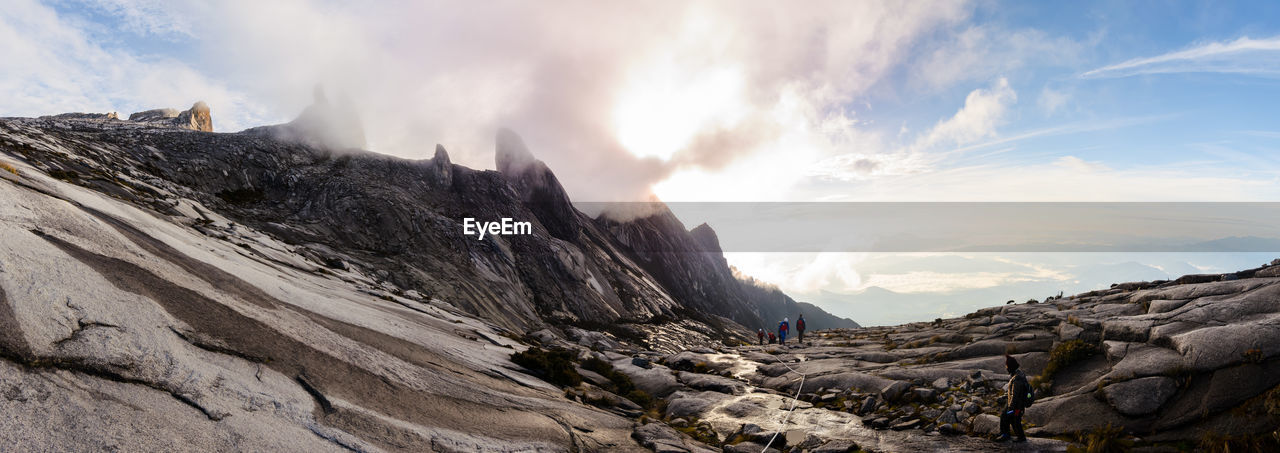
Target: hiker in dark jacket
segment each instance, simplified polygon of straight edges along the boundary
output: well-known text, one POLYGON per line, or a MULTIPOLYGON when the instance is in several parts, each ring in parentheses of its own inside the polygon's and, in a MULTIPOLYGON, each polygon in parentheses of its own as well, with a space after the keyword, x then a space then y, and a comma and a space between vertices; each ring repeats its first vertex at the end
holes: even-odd
POLYGON ((1022 419, 1023 413, 1029 402, 1028 398, 1030 387, 1025 375, 1020 368, 1017 360, 1013 357, 1006 354, 1006 368, 1010 375, 1007 391, 1007 398, 1005 406, 1002 410, 1000 417, 1000 435, 996 440, 1000 442, 1008 441, 1011 437, 1010 430, 1017 435, 1015 442, 1025 442, 1026 438, 1023 430, 1022 419))
POLYGON ((804 319, 802 313, 798 319, 795 325, 796 326, 797 336, 798 341, 803 344, 803 336, 806 328, 804 319))

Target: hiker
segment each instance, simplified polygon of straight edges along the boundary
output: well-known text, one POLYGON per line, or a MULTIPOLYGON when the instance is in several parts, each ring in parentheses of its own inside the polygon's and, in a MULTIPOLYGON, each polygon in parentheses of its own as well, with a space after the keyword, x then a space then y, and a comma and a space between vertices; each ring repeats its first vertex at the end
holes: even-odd
POLYGON ((1010 376, 1007 391, 1007 402, 1000 415, 1000 435, 997 439, 997 443, 1010 440, 1010 427, 1017 437, 1015 442, 1025 442, 1026 440, 1022 424, 1022 418, 1024 410, 1028 405, 1030 387, 1025 375, 1020 368, 1017 360, 1013 357, 1005 354, 1006 368, 1010 376))
POLYGON ((769 344, 775 344, 777 343, 777 339, 776 335, 772 332, 768 333, 769 340, 769 344))
POLYGON ((804 319, 802 313, 798 319, 796 323, 796 329, 798 334, 797 338, 800 343, 803 344, 803 336, 806 328, 804 319))
POLYGON ((779 334, 779 344, 785 344, 786 337, 789 330, 789 318, 784 318, 784 320, 780 323, 778 328, 779 334))
POLYGON ((764 345, 765 335, 763 328, 759 328, 757 333, 758 337, 759 345, 764 345))

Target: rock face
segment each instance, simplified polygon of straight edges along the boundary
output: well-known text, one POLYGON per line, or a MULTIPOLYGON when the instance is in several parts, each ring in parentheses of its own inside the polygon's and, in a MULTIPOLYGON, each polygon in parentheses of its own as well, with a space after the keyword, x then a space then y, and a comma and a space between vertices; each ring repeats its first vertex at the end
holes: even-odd
POLYGON ((177 118, 180 112, 175 109, 169 108, 161 108, 132 113, 128 119, 129 121, 148 122, 160 120, 167 120, 177 118))
MULTIPOLYGON (((25 129, 4 128, 11 141, 34 144, 27 151, 40 168, 78 175, 105 174, 119 177, 72 180, 197 225, 202 232, 217 237, 238 237, 242 226, 295 246, 306 259, 327 268, 358 272, 378 281, 378 291, 413 292, 426 299, 445 300, 463 310, 520 333, 547 325, 583 322, 621 324, 614 333, 640 340, 680 340, 662 347, 678 348, 683 342, 747 336, 747 330, 722 316, 734 313, 733 320, 749 320, 764 308, 787 312, 785 295, 765 303, 746 299, 718 253, 684 259, 675 255, 656 262, 631 251, 614 229, 644 229, 655 219, 624 225, 590 218, 575 210, 553 173, 509 130, 497 134, 497 172, 472 170, 452 164, 441 146, 430 161, 408 161, 356 150, 345 150, 285 136, 328 116, 318 107, 289 124, 214 136, 178 133, 131 134, 135 124, 173 126, 172 120, 187 118, 198 121, 208 109, 198 105, 187 113, 166 111, 141 112, 120 126, 73 129, 38 120, 13 120, 25 129), (534 234, 480 238, 463 234, 463 220, 494 221, 504 217, 531 222, 534 234), (706 328, 678 328, 673 333, 641 324, 657 319, 689 322, 706 328), (122 177, 148 181, 147 185, 107 183, 122 177), (692 289, 709 284, 722 289, 714 292, 692 289), (679 279, 685 272, 695 272, 699 279, 679 279), (77 145, 86 141, 102 145, 93 149, 77 145), (712 297, 718 293, 733 296, 721 301, 712 297)), ((693 244, 693 235, 670 216, 658 228, 647 229, 647 241, 693 244)), ((334 107, 318 92, 316 105, 334 107)))
MULTIPOLYGON (((634 404, 599 388, 581 393, 588 400, 616 400, 620 408, 606 412, 564 399, 564 393, 528 376, 508 358, 524 346, 510 339, 534 330, 539 341, 610 350, 624 341, 670 351, 747 336, 746 328, 682 298, 691 282, 657 280, 602 223, 574 210, 555 177, 510 131, 499 136, 500 173, 455 166, 441 146, 429 161, 408 161, 311 141, 318 108, 290 124, 230 134, 200 134, 180 129, 212 130, 208 107, 201 102, 188 111, 156 110, 133 114, 130 122, 78 116, 0 120, 0 152, 22 165, 20 176, 0 181, 0 251, 0 412, 0 442, 46 445, 51 449, 196 450, 569 450, 591 451, 638 448, 631 421, 615 414, 639 414, 634 404), (503 216, 532 223, 531 235, 464 235, 463 218, 496 221, 503 216), (54 432, 42 428, 51 420, 69 428, 54 432), (129 433, 156 431, 156 439, 129 433)), ((663 366, 635 367, 630 357, 615 354, 604 358, 637 375, 636 385, 660 397, 689 388, 663 366)), ((719 395, 745 391, 740 381, 692 375, 690 383, 719 395)), ((608 377, 592 372, 596 384, 610 385, 608 377)), ((670 231, 688 241, 688 230, 670 231)))
POLYGON ((1172 378, 1161 376, 1153 376, 1126 381, 1106 386, 1103 391, 1107 401, 1121 413, 1128 416, 1141 416, 1153 413, 1171 397, 1177 392, 1177 384, 1172 378))
MULTIPOLYGON (((180 207, 167 216, 128 191, 107 194, 50 177, 30 166, 19 179, 0 181, 0 320, 0 439, 0 443, 37 451, 425 451, 434 449, 504 451, 641 449, 631 437, 633 420, 564 399, 563 392, 531 377, 509 361, 509 354, 526 347, 506 337, 510 332, 449 305, 408 292, 393 294, 364 272, 328 268, 308 258, 303 247, 286 244, 245 225, 230 226, 209 208, 162 188, 149 186, 158 200, 177 200, 180 207), (205 220, 186 219, 181 212, 209 216, 205 220)), ((6 153, 18 144, 8 122, 0 122, 6 153)), ((155 133, 195 138, 207 135, 161 129, 155 133)), ((22 148, 37 163, 38 148, 22 148)), ((84 150, 67 146, 61 150, 79 155, 84 150)))
POLYGON ((497 133, 495 160, 497 170, 509 179, 526 207, 530 210, 547 229, 551 236, 562 240, 572 242, 578 240, 580 232, 578 213, 573 207, 566 192, 550 169, 541 161, 534 158, 521 138, 510 130, 502 129, 497 133))
POLYGON ((181 112, 175 109, 169 108, 155 109, 134 113, 129 116, 129 121, 149 123, 155 125, 164 125, 204 132, 212 132, 213 128, 210 110, 206 103, 198 101, 189 109, 181 112))
POLYGON ((117 112, 109 112, 107 113, 67 113, 43 117, 43 118, 56 119, 94 120, 118 120, 119 118, 117 112))
POLYGON ((182 127, 204 132, 213 132, 213 126, 209 106, 202 101, 196 103, 189 109, 178 114, 176 122, 182 127))

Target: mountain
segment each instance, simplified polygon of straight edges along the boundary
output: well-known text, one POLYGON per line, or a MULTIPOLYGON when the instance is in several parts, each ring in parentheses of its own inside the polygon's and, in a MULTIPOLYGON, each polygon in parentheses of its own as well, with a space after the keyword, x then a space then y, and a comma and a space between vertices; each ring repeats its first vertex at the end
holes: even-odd
MULTIPOLYGON (((442 146, 427 160, 402 160, 352 148, 331 148, 268 128, 232 134, 209 133, 169 121, 121 120, 110 114, 77 114, 0 120, 0 411, 0 443, 36 450, 175 451, 763 451, 768 444, 786 451, 990 451, 1003 394, 1005 353, 1017 358, 1037 389, 1027 451, 1067 451, 1072 439, 1119 448, 1273 451, 1280 414, 1280 261, 1244 271, 1122 283, 1072 296, 1007 305, 993 293, 989 307, 961 316, 895 326, 817 330, 802 344, 756 346, 742 342, 754 328, 803 313, 812 329, 852 324, 735 272, 726 264, 714 231, 704 224, 688 230, 665 208, 622 221, 576 211, 553 173, 511 131, 498 132, 495 172, 454 166, 442 146), (466 219, 528 221, 531 234, 464 234, 466 219)), ((1160 270, 1121 262, 1113 275, 1153 275, 1160 270)), ((904 304, 909 296, 873 288, 862 294, 904 304)))
MULTIPOLYGON (((646 322, 661 316, 675 318, 681 309, 701 322, 718 324, 721 315, 753 328, 760 324, 757 302, 746 301, 718 251, 707 255, 677 254, 666 260, 628 252, 630 242, 685 245, 695 240, 669 212, 624 223, 592 219, 575 210, 552 171, 532 156, 518 136, 505 130, 497 134, 497 171, 478 171, 451 164, 442 146, 430 160, 403 160, 356 149, 316 147, 330 140, 300 140, 297 135, 313 129, 337 130, 343 115, 330 112, 334 108, 321 95, 297 122, 234 134, 196 134, 156 127, 142 134, 118 121, 13 121, 12 139, 27 143, 42 143, 23 131, 30 127, 72 153, 34 146, 27 151, 42 169, 61 175, 83 175, 72 180, 174 216, 175 206, 188 204, 227 218, 225 224, 203 216, 185 219, 208 234, 233 236, 239 224, 293 246, 314 263, 337 264, 367 273, 388 290, 441 299, 514 331, 530 331, 547 324, 646 322), (462 219, 497 220, 504 217, 533 222, 533 235, 464 237, 462 219)), ((151 116, 135 114, 145 125, 156 124, 151 116)), ((743 329, 723 325, 713 330, 724 333, 743 329)))
POLYGON ((763 318, 789 312, 792 301, 779 293, 768 299, 751 299, 718 252, 656 257, 639 252, 664 243, 694 248, 715 238, 709 226, 689 231, 667 213, 622 222, 590 217, 575 209, 553 172, 533 155, 513 131, 498 132, 494 172, 455 166, 440 145, 429 160, 404 160, 354 148, 360 134, 308 135, 319 129, 350 128, 340 106, 321 99, 294 122, 233 133, 212 133, 208 107, 201 102, 184 112, 158 108, 121 120, 114 113, 0 119, 0 154, 3 200, 0 211, 0 386, 8 402, 4 433, 30 432, 37 420, 52 419, 67 427, 100 415, 103 424, 43 434, 36 444, 80 449, 169 450, 385 449, 536 450, 637 448, 628 418, 566 400, 559 390, 531 377, 509 357, 533 344, 594 341, 611 351, 623 343, 669 352, 744 340, 763 318), (498 221, 505 218, 530 223, 529 234, 466 235, 465 220, 498 221), (157 426, 150 436, 127 435, 143 426, 157 426), (65 393, 56 387, 66 383, 80 390, 65 393), (485 429, 501 419, 503 430, 485 429))

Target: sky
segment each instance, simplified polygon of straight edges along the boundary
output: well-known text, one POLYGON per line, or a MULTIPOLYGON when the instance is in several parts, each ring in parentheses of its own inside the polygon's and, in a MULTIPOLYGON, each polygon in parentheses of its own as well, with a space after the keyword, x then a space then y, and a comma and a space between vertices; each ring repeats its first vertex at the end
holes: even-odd
MULTIPOLYGON (((1280 201, 1280 111, 1280 3, 1112 2, 784 2, 414 1, 354 2, 299 0, 197 2, 180 0, 5 0, 0 20, 0 116, 32 116, 73 111, 128 113, 158 107, 186 108, 200 99, 210 104, 217 132, 290 121, 310 103, 315 86, 351 102, 371 150, 412 159, 429 158, 439 142, 455 163, 493 169, 494 133, 510 127, 556 172, 575 201, 761 202, 814 201, 1280 201)), ((1261 254, 951 254, 965 266, 927 254, 833 253, 729 253, 731 264, 798 297, 867 323, 902 322, 867 291, 915 294, 916 300, 975 299, 944 310, 931 303, 912 316, 921 319, 997 303, 971 292, 1024 294, 1106 285, 1108 265, 1164 272, 1233 270, 1266 262, 1261 254)), ((688 227, 706 221, 692 212, 680 216, 688 227)))

